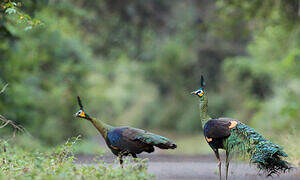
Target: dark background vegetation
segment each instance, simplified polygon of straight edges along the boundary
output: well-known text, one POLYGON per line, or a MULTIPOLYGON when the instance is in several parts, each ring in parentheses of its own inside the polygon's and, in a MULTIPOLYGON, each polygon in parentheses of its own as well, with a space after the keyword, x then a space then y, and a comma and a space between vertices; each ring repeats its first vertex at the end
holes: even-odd
MULTIPOLYGON (((112 0, 108 1, 100 0, 87 1, 83 0, 42 0, 14 1, 2 0, 0 10, 0 90, 6 83, 10 84, 0 98, 0 114, 24 126, 32 136, 48 145, 59 143, 72 136, 81 134, 85 137, 92 137, 97 133, 89 123, 74 118, 73 114, 78 110, 76 96, 80 95, 90 115, 97 117, 112 125, 127 125, 159 131, 176 132, 177 136, 188 134, 200 134, 201 126, 196 98, 189 95, 189 92, 200 87, 200 77, 202 73, 207 81, 209 97, 209 109, 212 117, 229 116, 240 120, 273 138, 281 134, 287 134, 292 138, 299 134, 300 122, 300 51, 299 0, 232 0, 228 1, 194 0, 183 1, 177 0, 112 0)), ((1 136, 9 134, 10 128, 1 129, 1 136)))

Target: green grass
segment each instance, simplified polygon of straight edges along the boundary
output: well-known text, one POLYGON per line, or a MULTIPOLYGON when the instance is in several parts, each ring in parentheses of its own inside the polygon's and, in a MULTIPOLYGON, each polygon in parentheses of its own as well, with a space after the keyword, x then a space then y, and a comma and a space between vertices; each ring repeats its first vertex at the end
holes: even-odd
POLYGON ((77 138, 73 138, 62 145, 55 148, 41 151, 38 149, 32 149, 24 146, 20 146, 15 143, 2 140, 0 142, 0 179, 46 179, 48 180, 61 179, 122 179, 139 180, 148 179, 152 177, 147 171, 147 165, 146 160, 138 160, 134 163, 129 160, 125 160, 125 168, 123 169, 119 166, 113 167, 100 161, 91 166, 81 166, 74 163, 74 147, 77 142, 78 144, 78 136, 77 138))
MULTIPOLYGON (((175 135, 175 133, 169 132, 164 135, 169 134, 167 137, 175 141, 178 146, 177 149, 173 150, 163 151, 161 152, 168 154, 185 154, 189 155, 198 154, 213 154, 213 152, 209 146, 204 139, 204 137, 201 133, 197 134, 185 135, 175 135)), ((285 152, 290 156, 286 159, 294 166, 299 167, 300 165, 300 150, 299 146, 300 142, 300 133, 295 130, 288 132, 277 133, 271 132, 265 131, 267 132, 262 133, 265 138, 270 140, 276 144, 277 144, 283 147, 285 152)), ((242 159, 237 156, 236 155, 235 160, 239 161, 243 161, 246 159, 242 159)))
MULTIPOLYGON (((99 144, 91 140, 79 140, 79 138, 73 138, 65 143, 54 148, 49 148, 37 140, 32 137, 23 135, 8 141, 0 140, 0 179, 79 179, 148 179, 154 177, 147 172, 147 160, 143 160, 139 159, 137 162, 133 162, 130 158, 125 160, 125 168, 123 169, 118 166, 114 166, 107 164, 102 161, 97 161, 92 165, 82 165, 74 164, 75 156, 73 155, 78 153, 91 154, 100 154, 108 153, 106 149, 102 148, 99 144)), ((202 134, 187 135, 183 135, 167 132, 161 132, 161 134, 177 142, 178 148, 174 150, 168 150, 160 151, 160 153, 175 154, 211 154, 212 152, 210 148, 205 141, 202 134)), ((299 146, 300 142, 299 138, 300 133, 296 131, 278 135, 271 133, 264 132, 265 137, 282 146, 289 156, 288 160, 295 166, 300 166, 300 153, 299 146)))
POLYGON ((186 135, 174 136, 174 138, 172 138, 176 143, 178 147, 174 150, 170 150, 166 152, 168 153, 175 154, 184 154, 188 155, 201 154, 209 154, 213 153, 213 152, 205 140, 203 135, 199 133, 199 135, 191 134, 193 135, 186 135))
POLYGON ((107 148, 103 147, 101 147, 97 141, 91 139, 87 139, 79 142, 74 145, 74 153, 77 154, 93 154, 102 155, 108 153, 110 153, 107 148))
POLYGON ((272 139, 276 139, 276 142, 283 147, 285 152, 289 155, 288 161, 290 162, 295 166, 299 167, 300 165, 300 150, 299 146, 300 142, 300 133, 295 131, 293 132, 285 133, 274 135, 272 139))
MULTIPOLYGON (((174 133, 176 132, 167 131, 163 131, 149 130, 149 131, 166 137, 172 140, 177 144, 177 148, 173 150, 160 150, 156 147, 156 152, 158 151, 159 153, 164 154, 177 154, 186 155, 205 154, 209 154, 213 153, 211 149, 207 143, 206 142, 202 134, 203 133, 195 134, 185 134, 187 135, 179 134, 174 133)), ((109 149, 105 147, 100 146, 100 144, 94 139, 85 139, 74 145, 74 152, 77 154, 107 154, 111 153, 109 149)))
MULTIPOLYGON (((283 150, 290 156, 286 159, 292 163, 293 167, 294 166, 300 167, 300 150, 299 146, 300 142, 300 133, 295 131, 291 131, 293 132, 277 133, 278 134, 268 132, 264 133, 264 137, 281 146, 285 149, 283 150)), ((209 146, 204 139, 203 134, 198 134, 200 135, 189 135, 177 137, 174 137, 178 146, 178 148, 173 151, 168 151, 168 153, 177 154, 212 154, 213 152, 209 146)), ((235 160, 239 160, 241 159, 237 159, 235 160)))

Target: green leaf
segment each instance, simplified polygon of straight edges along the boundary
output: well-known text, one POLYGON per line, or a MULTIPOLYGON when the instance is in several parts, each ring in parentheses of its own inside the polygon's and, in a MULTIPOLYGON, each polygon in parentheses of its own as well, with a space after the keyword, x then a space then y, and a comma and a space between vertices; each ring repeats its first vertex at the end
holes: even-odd
POLYGON ((13 8, 7 8, 5 11, 5 13, 10 14, 15 14, 16 12, 17 11, 13 8))
POLYGON ((32 28, 32 26, 27 26, 25 29, 25 31, 31 30, 32 28))

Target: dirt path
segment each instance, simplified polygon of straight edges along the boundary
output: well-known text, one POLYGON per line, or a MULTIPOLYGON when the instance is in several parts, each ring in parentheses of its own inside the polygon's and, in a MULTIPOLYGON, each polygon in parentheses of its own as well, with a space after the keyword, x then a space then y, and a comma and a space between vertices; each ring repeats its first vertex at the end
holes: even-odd
MULTIPOLYGON (((154 174, 156 180, 195 180, 193 179, 201 180, 218 179, 217 166, 214 155, 159 155, 161 154, 147 155, 139 155, 140 158, 149 158, 148 169, 149 173, 154 174)), ((279 177, 275 176, 272 178, 266 178, 262 175, 258 175, 257 172, 258 172, 256 168, 245 163, 232 162, 230 165, 229 178, 231 180, 263 180, 261 179, 277 180, 281 179, 286 180, 300 180, 300 172, 299 167, 290 172, 286 174, 279 177)), ((91 156, 79 155, 77 163, 83 164, 87 164, 91 163, 95 156, 91 156)), ((115 157, 111 155, 107 155, 99 158, 103 160, 107 163, 113 163, 115 157)), ((222 170, 225 174, 224 164, 222 164, 223 169, 222 170)))

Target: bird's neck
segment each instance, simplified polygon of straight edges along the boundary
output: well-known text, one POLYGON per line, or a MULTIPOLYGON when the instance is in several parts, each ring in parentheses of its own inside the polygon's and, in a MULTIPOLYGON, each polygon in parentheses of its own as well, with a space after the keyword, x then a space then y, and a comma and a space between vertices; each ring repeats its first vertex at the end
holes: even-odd
POLYGON ((202 125, 203 128, 205 124, 205 123, 211 119, 211 118, 208 114, 208 102, 206 94, 203 98, 204 99, 200 99, 199 106, 200 114, 200 118, 202 125))
POLYGON ((103 137, 104 138, 108 137, 107 136, 107 132, 111 129, 113 128, 113 127, 107 124, 102 122, 102 121, 92 117, 90 118, 89 119, 94 126, 100 133, 103 137))

